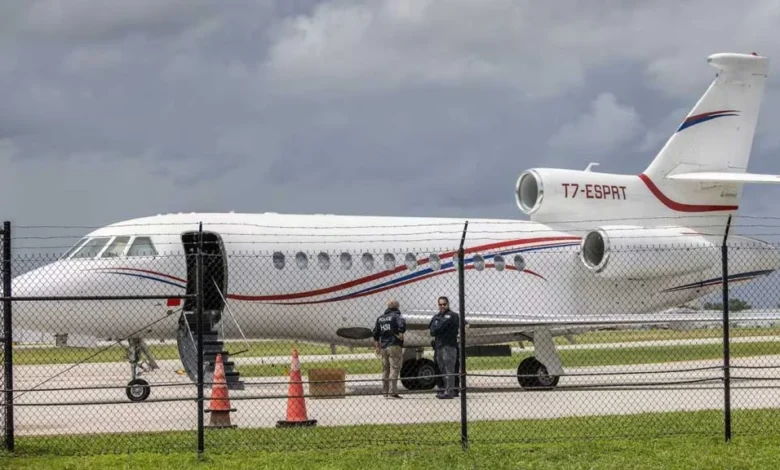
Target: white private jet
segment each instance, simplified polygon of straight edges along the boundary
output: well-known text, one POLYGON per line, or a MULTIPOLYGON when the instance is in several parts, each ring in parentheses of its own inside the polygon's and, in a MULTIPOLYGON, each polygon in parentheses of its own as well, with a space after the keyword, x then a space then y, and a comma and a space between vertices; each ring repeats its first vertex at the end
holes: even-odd
MULTIPOLYGON (((737 213, 743 183, 780 183, 780 176, 746 173, 768 71, 768 59, 754 54, 718 53, 707 59, 719 72, 708 89, 642 175, 623 175, 561 169, 536 168, 520 173, 515 190, 517 205, 532 221, 470 219, 465 239, 467 346, 498 345, 520 340, 533 340, 535 355, 522 361, 517 370, 519 383, 526 388, 553 388, 564 370, 552 338, 623 321, 718 320, 720 313, 685 315, 668 313, 669 309, 720 290, 722 281, 720 249, 730 215, 737 213)), ((446 294, 458 309, 458 276, 455 258, 464 228, 462 219, 218 213, 165 214, 121 222, 90 232, 57 261, 12 279, 14 296, 180 295, 194 292, 193 252, 201 223, 208 260, 205 264, 206 358, 210 362, 224 346, 215 324, 254 338, 283 338, 347 345, 371 345, 370 330, 389 296, 399 300, 408 324, 401 381, 409 389, 432 389, 435 365, 421 353, 431 343, 427 328, 439 296, 446 294)), ((150 387, 137 370, 146 338, 177 338, 182 362, 192 379, 196 371, 193 345, 194 303, 187 298, 179 315, 170 314, 176 302, 132 300, 95 303, 42 301, 16 311, 14 327, 55 333, 70 332, 115 339, 130 338, 132 375, 126 394, 134 402, 148 398, 150 387)), ((729 261, 729 282, 746 281, 772 273, 780 264, 780 254, 772 245, 750 238, 730 235, 727 243, 740 249, 729 261)), ((232 387, 242 387, 230 363, 228 378, 232 387)))

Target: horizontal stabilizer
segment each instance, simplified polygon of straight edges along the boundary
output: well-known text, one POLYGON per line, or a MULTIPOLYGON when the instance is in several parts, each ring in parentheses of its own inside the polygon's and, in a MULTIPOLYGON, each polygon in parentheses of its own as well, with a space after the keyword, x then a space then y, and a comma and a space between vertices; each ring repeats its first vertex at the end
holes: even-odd
POLYGON ((745 173, 719 172, 697 172, 695 173, 684 173, 667 176, 667 179, 688 181, 734 183, 770 183, 780 184, 780 175, 759 174, 745 173))

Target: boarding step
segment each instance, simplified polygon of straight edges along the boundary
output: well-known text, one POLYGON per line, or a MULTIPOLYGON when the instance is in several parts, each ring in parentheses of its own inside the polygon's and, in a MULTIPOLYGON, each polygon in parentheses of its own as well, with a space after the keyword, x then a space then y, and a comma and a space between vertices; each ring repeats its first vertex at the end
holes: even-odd
MULTIPOLYGON (((230 352, 225 349, 224 341, 219 339, 219 333, 215 329, 218 322, 213 320, 221 318, 221 312, 204 312, 202 328, 203 343, 204 381, 208 383, 212 382, 214 369, 217 355, 221 353, 228 390, 244 390, 244 384, 240 379, 240 373, 235 369, 236 363, 230 359, 230 352)), ((181 362, 191 380, 197 380, 197 325, 196 318, 193 312, 184 312, 180 319, 177 340, 181 362)))

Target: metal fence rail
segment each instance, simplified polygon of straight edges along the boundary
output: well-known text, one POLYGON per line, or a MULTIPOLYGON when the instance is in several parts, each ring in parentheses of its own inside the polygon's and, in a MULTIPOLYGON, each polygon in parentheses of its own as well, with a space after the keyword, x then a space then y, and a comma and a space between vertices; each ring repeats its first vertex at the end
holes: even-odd
MULTIPOLYGON (((778 246, 729 235, 717 242, 699 244, 665 239, 626 246, 602 246, 609 261, 590 268, 583 262, 579 238, 557 239, 543 234, 470 231, 467 225, 448 241, 422 234, 404 250, 390 240, 360 249, 348 240, 325 242, 313 232, 271 250, 247 249, 246 241, 219 238, 219 227, 203 227, 187 232, 172 228, 178 245, 136 251, 119 235, 84 247, 71 257, 17 254, 12 247, 11 226, 6 222, 3 233, 3 410, 5 448, 48 452, 118 452, 142 449, 224 451, 244 447, 270 450, 393 443, 421 446, 457 443, 464 448, 490 443, 652 437, 680 434, 743 435, 780 431, 775 410, 780 403, 780 286, 776 272, 778 246), (397 399, 382 374, 384 352, 376 350, 372 330, 394 300, 405 324, 397 399), (431 328, 448 317, 457 345, 453 351, 431 348, 431 328), (450 379, 454 394, 445 394, 450 379)), ((369 230, 359 242, 388 239, 369 230)))

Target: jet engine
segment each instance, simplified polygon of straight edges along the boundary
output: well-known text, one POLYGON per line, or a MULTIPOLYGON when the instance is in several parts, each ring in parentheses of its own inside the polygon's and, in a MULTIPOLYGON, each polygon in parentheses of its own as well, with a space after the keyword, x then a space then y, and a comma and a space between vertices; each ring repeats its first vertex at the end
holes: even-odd
POLYGON ((518 177, 515 187, 515 198, 517 205, 522 212, 540 221, 547 219, 563 221, 575 221, 592 219, 589 214, 596 210, 600 212, 610 212, 621 206, 626 200, 629 193, 628 186, 636 182, 629 176, 561 169, 536 168, 524 171, 518 177))
POLYGON ((588 232, 582 239, 580 249, 580 259, 586 268, 597 275, 607 278, 649 279, 658 277, 683 275, 703 271, 720 263, 720 252, 717 246, 702 235, 682 227, 649 228, 633 226, 605 226, 588 232))
POLYGON ((536 170, 527 170, 520 175, 516 184, 516 203, 523 213, 530 215, 538 210, 543 200, 544 192, 544 184, 541 176, 536 170))

